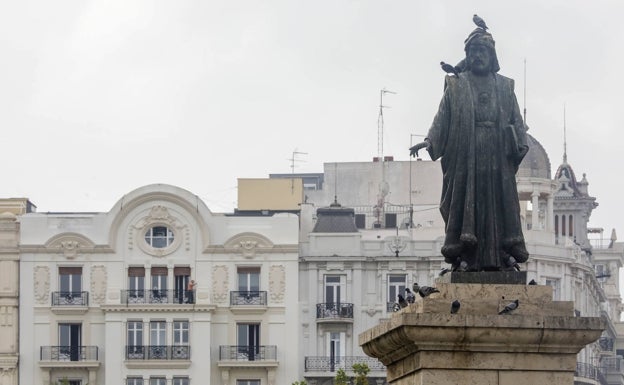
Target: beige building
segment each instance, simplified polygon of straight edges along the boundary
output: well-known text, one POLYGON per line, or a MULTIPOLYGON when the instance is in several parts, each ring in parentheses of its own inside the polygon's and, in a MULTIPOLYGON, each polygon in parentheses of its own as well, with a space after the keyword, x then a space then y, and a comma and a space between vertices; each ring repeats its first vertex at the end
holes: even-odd
POLYGON ((20 226, 16 216, 26 213, 33 212, 37 208, 26 198, 10 198, 8 199, 0 199, 0 385, 17 385, 19 377, 18 367, 19 357, 19 273, 19 263, 20 259, 19 246, 20 226))

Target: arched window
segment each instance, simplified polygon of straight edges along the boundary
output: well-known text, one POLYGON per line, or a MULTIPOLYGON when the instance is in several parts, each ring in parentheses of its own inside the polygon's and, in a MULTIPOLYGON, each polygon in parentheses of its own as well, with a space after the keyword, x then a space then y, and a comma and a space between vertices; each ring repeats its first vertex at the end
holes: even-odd
POLYGON ((561 218, 562 222, 561 224, 562 232, 562 236, 565 236, 566 234, 566 216, 564 215, 563 214, 561 218))
POLYGON ((569 226, 569 230, 568 233, 571 238, 574 234, 573 229, 573 216, 571 215, 569 215, 569 219, 568 222, 569 226))
POLYGON ((557 214, 556 216, 555 214, 554 219, 555 235, 558 236, 559 234, 559 218, 557 214))

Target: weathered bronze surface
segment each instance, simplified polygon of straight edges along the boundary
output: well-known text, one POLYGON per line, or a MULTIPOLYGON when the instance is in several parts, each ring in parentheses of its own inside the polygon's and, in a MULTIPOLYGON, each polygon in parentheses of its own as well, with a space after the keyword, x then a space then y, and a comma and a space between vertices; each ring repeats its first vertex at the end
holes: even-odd
POLYGON ((528 150, 525 127, 514 91, 514 81, 497 73, 499 68, 493 37, 482 27, 473 30, 465 42, 465 59, 456 67, 462 70, 457 74, 446 76, 442 101, 425 140, 410 148, 410 155, 416 156, 420 149, 426 148, 433 160, 441 159, 443 182, 440 210, 446 226, 445 241, 441 251, 447 263, 452 264, 454 271, 510 271, 519 270, 519 263, 527 262, 528 256, 522 231, 519 202, 515 177, 519 165, 528 150))

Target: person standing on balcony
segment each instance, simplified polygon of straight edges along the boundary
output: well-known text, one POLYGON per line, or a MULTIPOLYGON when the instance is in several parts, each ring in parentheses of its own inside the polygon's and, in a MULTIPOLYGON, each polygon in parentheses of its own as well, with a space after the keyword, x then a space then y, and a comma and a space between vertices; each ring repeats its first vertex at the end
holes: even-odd
POLYGON ((194 303, 194 291, 196 284, 196 282, 195 281, 191 279, 188 284, 187 287, 187 296, 188 300, 187 303, 194 303))

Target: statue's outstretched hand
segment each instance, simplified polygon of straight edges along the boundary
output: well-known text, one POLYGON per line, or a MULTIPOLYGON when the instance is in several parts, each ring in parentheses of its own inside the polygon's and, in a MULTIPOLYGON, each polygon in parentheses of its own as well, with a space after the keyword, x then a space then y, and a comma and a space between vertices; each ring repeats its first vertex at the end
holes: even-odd
POLYGON ((430 142, 426 140, 424 141, 419 143, 411 147, 410 148, 410 156, 415 157, 419 156, 418 155, 418 151, 423 148, 427 148, 428 149, 430 145, 430 142))

